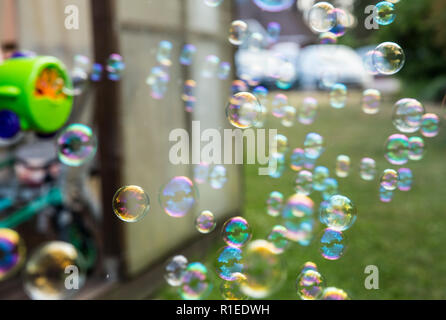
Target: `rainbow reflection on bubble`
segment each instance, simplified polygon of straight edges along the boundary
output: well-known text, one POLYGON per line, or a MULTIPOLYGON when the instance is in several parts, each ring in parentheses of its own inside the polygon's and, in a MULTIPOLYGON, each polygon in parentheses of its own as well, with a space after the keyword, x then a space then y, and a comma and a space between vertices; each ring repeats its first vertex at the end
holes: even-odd
POLYGON ((295 192, 298 194, 305 195, 307 196, 311 194, 313 187, 313 173, 307 170, 301 170, 297 175, 297 177, 295 183, 295 192))
POLYGON ((307 271, 308 270, 318 271, 316 263, 315 263, 311 261, 308 261, 304 263, 301 269, 301 273, 303 273, 307 271))
POLYGON ((247 279, 245 275, 241 273, 235 273, 231 276, 235 279, 232 281, 223 281, 220 287, 220 292, 222 296, 225 300, 247 300, 248 296, 244 294, 241 290, 241 286, 247 285, 246 284, 246 279, 247 279))
POLYGON ((391 42, 384 42, 379 45, 375 48, 374 53, 372 57, 374 66, 378 72, 384 75, 392 75, 398 72, 403 68, 405 61, 405 55, 403 50, 398 44, 391 42))
POLYGON ((387 140, 385 148, 385 157, 388 161, 390 163, 394 165, 402 165, 408 162, 409 158, 409 141, 408 137, 402 134, 395 134, 390 136, 387 140))
POLYGON ((327 205, 320 209, 320 220, 325 224, 331 229, 337 231, 343 231, 349 229, 353 225, 356 220, 357 216, 357 211, 356 207, 350 199, 344 196, 340 195, 333 195, 328 201, 327 205))
POLYGON ((304 142, 304 146, 305 156, 309 159, 318 159, 324 151, 325 150, 324 145, 324 141, 322 136, 316 133, 308 133, 306 137, 304 142))
POLYGON ((208 276, 208 271, 205 265, 198 262, 194 262, 189 264, 184 272, 181 283, 182 283, 179 289, 179 293, 182 299, 187 300, 200 300, 206 298, 212 290, 212 284, 208 276))
POLYGON ((335 230, 330 228, 326 228, 328 229, 323 230, 322 235, 320 239, 320 252, 323 258, 330 260, 337 260, 343 256, 345 252, 346 248, 346 244, 345 235, 340 231, 335 230))
POLYGON ((336 83, 331 87, 330 96, 330 103, 331 107, 338 109, 344 108, 346 104, 347 98, 347 88, 344 84, 340 83, 336 83))
POLYGON ((16 231, 10 229, 2 228, 0 230, 0 282, 8 278, 13 275, 18 271, 25 260, 26 250, 24 243, 20 236, 16 231))
POLYGON ((380 25, 388 25, 392 23, 395 19, 396 18, 396 14, 394 12, 394 5, 391 3, 387 1, 382 1, 375 5, 376 9, 376 15, 374 16, 374 20, 380 25))
POLYGON ((298 296, 303 300, 317 300, 322 295, 323 289, 325 285, 325 281, 321 274, 316 270, 308 269, 301 272, 298 277, 296 281, 296 288, 298 296))
POLYGON ((421 122, 421 128, 420 130, 423 136, 426 137, 431 138, 437 136, 439 132, 439 128, 440 120, 438 116, 438 115, 431 113, 427 113, 423 115, 421 122))
POLYGON ((335 26, 337 21, 336 16, 333 12, 334 8, 330 3, 326 2, 318 2, 312 6, 308 13, 307 18, 307 22, 310 27, 313 31, 321 33, 322 32, 327 32, 331 30, 335 26))
POLYGON ((423 158, 425 149, 424 150, 425 144, 423 138, 417 136, 413 136, 408 139, 409 144, 409 159, 413 161, 418 161, 422 159, 423 158))
POLYGON ((158 100, 163 99, 165 94, 168 89, 168 85, 170 78, 168 73, 164 67, 157 66, 153 67, 150 74, 146 80, 146 84, 150 86, 151 90, 151 97, 158 100))
POLYGON ((209 175, 209 181, 211 188, 218 190, 223 188, 227 181, 227 172, 226 168, 222 165, 217 165, 215 166, 214 166, 209 175))
POLYGON ((284 226, 280 225, 275 225, 272 229, 272 230, 269 234, 267 240, 274 246, 276 255, 277 254, 279 254, 283 253, 288 246, 289 242, 287 238, 287 233, 288 231, 284 226))
POLYGON ((363 92, 362 103, 362 109, 365 114, 370 114, 370 115, 378 113, 381 101, 381 92, 375 89, 368 89, 363 92))
POLYGON ((252 235, 251 228, 248 223, 244 218, 240 217, 235 217, 226 221, 222 229, 222 237, 225 243, 230 246, 237 247, 241 247, 245 245, 250 239, 252 235))
POLYGON ((422 118, 425 112, 424 106, 418 101, 414 99, 408 98, 398 100, 394 106, 392 119, 394 125, 400 132, 405 133, 413 133, 419 130, 421 126, 422 118))
POLYGON ((192 64, 196 51, 196 47, 194 45, 190 44, 185 44, 183 48, 179 59, 180 63, 180 64, 188 66, 192 64))
POLYGON ((324 180, 324 187, 322 192, 322 196, 324 200, 328 200, 333 196, 338 194, 338 191, 339 185, 336 179, 332 178, 328 178, 324 180))
POLYGON ((224 280, 229 281, 233 281, 237 279, 237 274, 242 273, 243 267, 242 250, 236 247, 231 246, 227 246, 220 249, 217 254, 216 267, 216 272, 219 277, 224 280))
POLYGON ((236 20, 231 23, 231 25, 229 31, 229 35, 228 39, 230 43, 237 46, 243 44, 243 43, 246 39, 248 35, 248 27, 247 23, 241 20, 236 20))
POLYGON ((188 263, 188 261, 186 257, 182 255, 177 255, 167 262, 165 270, 165 276, 164 274, 165 279, 170 286, 177 287, 181 285, 182 284, 183 276, 187 267, 188 263))
POLYGON ((305 195, 299 194, 296 193, 288 198, 286 203, 282 211, 282 224, 287 230, 287 238, 292 241, 298 242, 302 245, 306 245, 309 240, 311 240, 314 223, 313 218, 314 203, 312 199, 305 195))
POLYGON ((325 181, 329 176, 329 169, 323 166, 318 166, 314 169, 313 174, 313 189, 317 191, 323 191, 325 187, 324 183, 325 181))
POLYGON ((253 0, 256 5, 263 10, 269 12, 278 12, 283 11, 288 9, 294 4, 295 0, 253 0))
POLYGON ((360 167, 360 176, 363 180, 370 181, 374 179, 376 174, 376 162, 375 160, 371 158, 366 157, 362 159, 361 158, 360 167))
POLYGON ((283 195, 283 194, 277 191, 274 191, 270 193, 270 194, 267 201, 267 212, 270 216, 277 217, 280 213, 282 209, 284 196, 283 195))
POLYGON ((113 210, 116 216, 123 221, 128 222, 136 222, 140 220, 149 212, 150 208, 150 201, 149 197, 146 193, 141 187, 137 186, 124 186, 117 190, 113 198, 113 210))
POLYGON ((262 114, 260 104, 256 96, 248 92, 239 92, 232 96, 227 106, 226 110, 226 114, 229 121, 233 126, 237 128, 244 129, 249 128, 253 126, 259 121, 262 114))
POLYGON ((272 43, 273 43, 277 42, 280 36, 281 28, 281 27, 280 23, 276 22, 270 22, 267 27, 267 32, 269 41, 272 43))
POLYGON ((117 81, 121 79, 123 71, 125 70, 125 64, 121 55, 114 53, 115 54, 111 54, 107 61, 106 70, 108 73, 108 79, 113 81, 117 81))
POLYGON ((209 164, 204 162, 201 162, 201 163, 195 166, 194 169, 194 180, 197 184, 201 184, 205 183, 208 179, 209 175, 209 164))
POLYGON ((306 97, 303 102, 301 107, 298 110, 298 121, 302 124, 307 125, 311 125, 314 121, 316 117, 318 105, 318 103, 316 99, 311 97, 306 97))
POLYGON ((156 57, 158 63, 162 65, 167 67, 171 66, 172 62, 171 59, 171 55, 173 47, 172 43, 168 41, 164 40, 159 43, 157 54, 156 57))
POLYGON ((197 200, 197 191, 193 183, 189 178, 182 176, 178 176, 173 178, 164 186, 160 192, 159 197, 159 202, 165 213, 172 217, 179 218, 185 216, 193 207, 197 200))
POLYGON ((381 177, 380 184, 384 189, 391 191, 395 190, 397 187, 399 178, 398 176, 398 172, 392 169, 385 169, 381 177))
POLYGON ((406 192, 411 190, 413 179, 413 175, 411 169, 407 168, 400 168, 398 171, 399 180, 398 181, 398 189, 401 191, 406 192))
POLYGON ((300 171, 304 166, 306 159, 304 150, 300 148, 297 148, 293 150, 290 157, 290 166, 293 171, 300 171))
POLYGON ((350 165, 351 161, 349 156, 345 155, 340 155, 337 157, 336 164, 336 175, 341 178, 349 177, 347 176, 349 175, 350 165))
POLYGON ((212 7, 217 7, 224 1, 222 0, 204 0, 204 2, 207 6, 212 7))
POLYGON ((58 158, 65 165, 76 167, 83 165, 95 156, 97 149, 97 140, 91 128, 82 124, 71 124, 60 133, 57 139, 58 158))
POLYGON ((392 201, 394 192, 392 191, 394 190, 388 190, 383 187, 383 186, 380 186, 379 191, 380 197, 380 201, 384 203, 388 203, 392 201))
POLYGON ((195 222, 196 228, 200 233, 207 234, 211 232, 215 229, 216 225, 216 221, 214 216, 212 212, 208 210, 205 210, 200 213, 195 222))
POLYGON ((337 287, 328 287, 323 290, 320 300, 349 300, 349 296, 348 295, 344 290, 336 288, 337 287))

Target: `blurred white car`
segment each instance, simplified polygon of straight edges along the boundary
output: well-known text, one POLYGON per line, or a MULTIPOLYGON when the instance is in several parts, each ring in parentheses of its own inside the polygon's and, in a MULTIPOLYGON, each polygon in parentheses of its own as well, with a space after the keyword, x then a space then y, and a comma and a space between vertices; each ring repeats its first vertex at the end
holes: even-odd
POLYGON ((305 89, 327 89, 336 83, 342 83, 348 86, 354 86, 364 88, 369 87, 373 82, 373 76, 368 73, 365 68, 362 59, 352 48, 341 45, 312 45, 301 49, 298 60, 297 67, 300 85, 305 89))

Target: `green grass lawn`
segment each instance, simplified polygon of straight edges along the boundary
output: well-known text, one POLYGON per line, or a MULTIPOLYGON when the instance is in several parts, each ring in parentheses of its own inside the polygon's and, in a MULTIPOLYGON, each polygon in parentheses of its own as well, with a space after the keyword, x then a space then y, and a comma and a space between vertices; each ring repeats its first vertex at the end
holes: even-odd
MULTIPOLYGON (((285 128, 277 121, 270 118, 266 126, 273 128, 288 137, 290 149, 302 147, 305 135, 310 132, 317 132, 325 138, 326 150, 315 164, 329 167, 331 176, 335 177, 335 159, 341 153, 351 157, 350 175, 346 178, 337 178, 339 183, 339 193, 348 197, 357 205, 358 215, 355 224, 345 232, 349 246, 344 256, 336 261, 325 261, 319 253, 316 238, 307 248, 295 243, 282 255, 286 265, 287 278, 280 290, 271 295, 270 299, 298 299, 295 290, 295 281, 303 262, 314 261, 330 286, 334 286, 344 289, 352 299, 446 299, 446 183, 445 178, 446 134, 442 129, 436 138, 426 139, 426 153, 422 160, 405 165, 413 170, 414 182, 410 192, 395 191, 393 202, 385 204, 379 201, 379 175, 385 168, 395 168, 384 159, 384 144, 388 136, 397 132, 391 121, 392 107, 395 99, 384 98, 380 113, 376 115, 365 115, 361 109, 361 94, 351 92, 346 108, 338 110, 328 107, 327 94, 323 93, 317 96, 320 103, 316 121, 310 127, 297 123, 291 128, 285 128), (378 174, 374 181, 362 181, 359 176, 359 162, 362 157, 371 157, 377 161, 378 174), (379 290, 366 290, 364 286, 364 270, 367 265, 376 265, 379 269, 379 290)), ((287 168, 282 177, 275 179, 257 174, 258 167, 254 165, 245 165, 245 188, 244 215, 253 229, 253 239, 265 239, 273 226, 281 223, 280 217, 274 218, 266 214, 265 204, 270 191, 280 191, 287 197, 293 194, 296 173, 292 171, 287 162, 287 168)), ((219 292, 220 282, 213 271, 209 272, 214 280, 214 289, 209 299, 221 299, 219 292)), ((290 105, 300 106, 305 95, 301 93, 289 93, 290 105)), ((215 253, 222 243, 218 243, 203 263, 213 269, 215 253)), ((180 298, 172 287, 161 293, 162 298, 180 298)), ((322 198, 316 192, 311 195, 317 207, 322 198)), ((434 106, 426 106, 429 112, 441 112, 434 106)), ((318 221, 315 233, 316 237, 323 227, 318 221)))

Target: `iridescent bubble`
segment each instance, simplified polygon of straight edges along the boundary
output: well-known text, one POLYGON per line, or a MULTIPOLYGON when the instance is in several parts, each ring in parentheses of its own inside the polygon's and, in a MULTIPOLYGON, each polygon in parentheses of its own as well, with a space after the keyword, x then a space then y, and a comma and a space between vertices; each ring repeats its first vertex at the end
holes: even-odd
POLYGON ((324 151, 325 150, 324 145, 324 141, 322 136, 316 133, 308 133, 306 137, 304 143, 304 148, 305 154, 308 159, 318 159, 324 151))
POLYGON ((399 134, 395 134, 390 136, 387 140, 385 150, 385 157, 391 164, 396 165, 402 165, 408 162, 409 156, 409 140, 406 135, 399 134))
POLYGON ((188 66, 192 64, 196 51, 196 47, 194 45, 190 44, 185 44, 183 47, 179 60, 180 64, 188 66))
POLYGON ((225 167, 221 165, 216 165, 212 170, 209 176, 209 182, 212 188, 217 190, 218 189, 222 189, 225 184, 226 184, 227 180, 227 171, 225 167))
POLYGON ((395 104, 392 117, 394 126, 401 132, 406 133, 413 133, 419 130, 421 126, 422 118, 425 112, 423 105, 417 100, 408 98, 405 98, 400 100, 395 104))
POLYGON ((142 219, 149 212, 150 208, 150 201, 149 197, 146 193, 141 187, 137 186, 125 186, 118 189, 113 198, 112 204, 115 215, 120 219, 125 222, 136 222, 142 219))
POLYGON ((285 154, 288 150, 288 138, 285 136, 281 134, 277 134, 274 139, 274 143, 276 146, 276 152, 280 154, 285 154))
POLYGON ((241 247, 245 245, 249 241, 251 237, 251 228, 248 223, 244 218, 240 217, 235 217, 226 221, 223 226, 222 233, 223 240, 230 246, 237 247, 241 247))
POLYGON ((283 198, 284 200, 283 194, 277 191, 274 191, 270 193, 270 194, 267 201, 267 212, 270 216, 277 217, 280 213, 282 209, 283 203, 283 198))
POLYGON ((392 191, 396 189, 398 184, 398 180, 399 180, 397 171, 396 171, 392 169, 386 169, 381 177, 380 184, 383 188, 387 190, 392 191))
POLYGON ((289 61, 283 61, 278 71, 278 77, 276 80, 276 86, 277 88, 282 90, 286 90, 290 89, 293 85, 295 81, 296 77, 296 69, 295 64, 289 61))
POLYGON ((295 183, 295 190, 297 194, 308 195, 312 192, 313 186, 313 176, 312 172, 305 170, 303 170, 298 173, 295 183))
POLYGON ((326 228, 322 233, 320 240, 320 252, 323 258, 330 260, 337 260, 343 256, 345 252, 346 248, 346 240, 344 234, 340 231, 335 230, 330 228, 326 228))
POLYGON ((395 19, 396 15, 394 11, 394 5, 391 3, 386 1, 382 1, 377 4, 376 5, 376 15, 374 16, 374 20, 380 25, 388 25, 392 23, 395 19))
MULTIPOLYGON (((268 89, 262 86, 258 86, 254 88, 252 92, 257 98, 261 104, 261 105, 265 106, 267 104, 267 100, 268 94, 269 93, 268 89)), ((244 90, 239 90, 242 91, 247 91, 248 89, 244 90)))
POLYGON ((277 179, 281 177, 285 169, 285 155, 282 153, 278 153, 276 152, 269 156, 269 164, 268 166, 269 176, 273 178, 277 179))
POLYGON ((281 25, 277 22, 270 22, 267 27, 267 31, 268 37, 270 42, 273 43, 277 42, 280 36, 281 29, 281 25))
POLYGON ((263 128, 268 114, 268 111, 264 104, 261 104, 260 107, 260 112, 258 121, 254 124, 254 127, 259 128, 263 128))
POLYGON ((12 276, 20 269, 23 264, 25 260, 26 250, 25 245, 23 240, 17 232, 11 229, 1 228, 0 231, 0 281, 6 280, 12 276))
POLYGON ((158 49, 156 57, 158 63, 162 65, 167 67, 171 66, 172 62, 171 59, 171 55, 173 47, 172 43, 164 40, 159 43, 158 49))
POLYGON ((212 78, 216 76, 218 72, 218 68, 220 63, 220 58, 214 55, 210 55, 206 57, 206 58, 202 68, 202 77, 207 78, 212 78))
POLYGON ((318 271, 316 263, 315 263, 311 261, 306 261, 308 262, 305 262, 301 269, 301 273, 303 273, 307 271, 307 270, 318 271))
POLYGON ((341 178, 349 177, 347 176, 349 175, 350 165, 351 161, 349 156, 345 155, 340 155, 337 157, 336 164, 336 175, 341 178))
POLYGON ((195 99, 195 95, 196 83, 194 80, 186 80, 184 84, 182 98, 183 101, 189 101, 187 100, 195 99))
POLYGON ((201 184, 205 183, 208 179, 209 175, 209 164, 207 163, 202 162, 194 167, 194 180, 197 184, 201 184))
POLYGON ((150 86, 151 90, 151 97, 158 100, 163 99, 166 92, 168 88, 168 83, 170 79, 169 75, 163 67, 156 66, 152 68, 150 74, 146 80, 146 84, 150 86))
POLYGON ((308 13, 308 23, 310 27, 313 31, 321 33, 322 32, 327 32, 331 30, 336 24, 336 15, 333 14, 334 6, 327 2, 319 2, 315 4, 311 8, 308 13))
POLYGON ((311 97, 306 97, 308 98, 305 98, 302 105, 299 109, 298 116, 298 120, 301 124, 308 125, 312 124, 314 121, 316 116, 318 105, 318 104, 317 100, 311 97))
POLYGON ((252 298, 257 299, 261 299, 267 297, 280 288, 286 277, 287 272, 284 263, 280 255, 275 254, 275 247, 270 242, 263 240, 255 240, 248 245, 244 252, 244 274, 246 277, 246 282, 242 283, 241 288, 242 292, 252 298))
POLYGON ((276 12, 283 11, 288 9, 294 4, 295 0, 253 0, 256 5, 263 10, 269 12, 276 12))
POLYGON ((219 277, 224 280, 229 281, 233 281, 237 279, 237 274, 242 273, 243 267, 242 250, 236 247, 232 246, 227 246, 220 249, 217 254, 216 267, 216 272, 219 277))
POLYGON ((299 194, 296 193, 289 197, 282 211, 282 218, 284 227, 288 230, 287 234, 287 238, 292 241, 298 242, 307 240, 312 235, 313 225, 313 213, 314 203, 312 199, 305 195, 299 194))
POLYGON ((234 80, 232 83, 231 90, 233 95, 234 95, 241 92, 245 92, 249 89, 245 81, 241 80, 234 80))
POLYGON ((314 169, 313 176, 313 189, 317 191, 323 191, 325 186, 324 187, 325 178, 326 180, 329 176, 329 169, 323 166, 319 166, 314 169))
POLYGON ((285 127, 291 127, 295 124, 294 123, 296 116, 296 109, 292 106, 284 106, 282 112, 283 112, 283 116, 281 119, 281 124, 285 127))
POLYGON ((356 207, 350 199, 344 196, 340 195, 333 195, 328 201, 327 205, 321 208, 320 209, 320 221, 327 225, 330 229, 338 231, 344 231, 348 229, 353 225, 356 220, 357 215, 357 211, 356 207))
POLYGON ((245 275, 241 273, 233 273, 233 278, 236 278, 232 281, 223 281, 220 287, 220 291, 222 296, 225 300, 247 300, 248 296, 244 294, 241 290, 241 286, 242 286, 246 285, 246 281, 247 279, 245 275))
POLYGON ((421 125, 421 130, 420 130, 423 136, 426 137, 431 138, 437 136, 439 132, 439 127, 440 121, 439 117, 435 114, 431 113, 427 113, 422 116, 421 125))
POLYGON ((216 221, 214 216, 212 212, 208 210, 205 210, 200 213, 195 222, 196 228, 200 233, 207 234, 211 232, 215 229, 216 225, 216 221))
POLYGON ((325 179, 323 185, 324 183, 322 194, 322 196, 324 200, 328 200, 332 197, 338 194, 338 183, 336 179, 332 178, 327 178, 328 179, 325 179))
POLYGON ((219 79, 224 80, 228 79, 228 78, 230 74, 231 68, 231 64, 228 62, 221 62, 218 70, 218 74, 217 74, 219 79))
POLYGON ((337 42, 337 35, 332 32, 324 32, 319 35, 319 43, 322 44, 336 44, 337 42))
POLYGON ((182 283, 183 277, 187 267, 188 263, 188 262, 187 258, 182 255, 177 255, 170 259, 165 268, 165 276, 164 274, 165 279, 170 286, 177 287, 181 285, 182 283))
POLYGON ((207 6, 212 7, 217 7, 224 1, 222 0, 204 0, 204 2, 207 6))
POLYGON ((179 290, 180 297, 185 300, 198 300, 206 298, 212 289, 212 284, 209 278, 207 268, 203 264, 198 262, 194 262, 189 264, 184 272, 179 290))
POLYGON ((91 65, 90 59, 86 56, 78 54, 74 56, 74 68, 79 68, 87 72, 88 72, 91 65))
POLYGON ((103 68, 101 64, 97 63, 94 63, 92 67, 92 72, 90 77, 91 81, 96 82, 98 82, 102 80, 102 78, 103 68))
POLYGON ((394 192, 393 190, 388 190, 386 189, 382 186, 381 185, 379 190, 380 194, 380 201, 384 203, 388 203, 392 201, 394 192))
POLYGON ((73 90, 67 87, 63 88, 63 93, 64 93, 69 96, 76 96, 81 95, 84 91, 88 84, 88 71, 78 67, 75 67, 70 73, 70 77, 72 81, 73 86, 73 90))
POLYGON ((425 149, 424 148, 425 146, 423 138, 415 136, 413 136, 409 138, 409 159, 413 161, 418 161, 422 159, 423 158, 425 149))
POLYGON ((344 84, 338 83, 334 85, 333 85, 330 92, 330 105, 334 108, 338 109, 343 108, 345 107, 347 99, 347 88, 344 84))
POLYGON ((374 179, 376 174, 376 163, 374 159, 368 158, 366 157, 361 160, 360 167, 360 175, 363 180, 369 181, 374 179))
POLYGON ((283 107, 287 105, 288 105, 288 98, 286 95, 282 94, 276 94, 274 98, 272 104, 272 115, 277 118, 281 118, 284 116, 283 111, 283 107))
POLYGON ((405 61, 405 55, 403 50, 398 44, 391 42, 384 42, 377 46, 374 52, 373 59, 373 63, 377 71, 382 74, 387 75, 391 75, 396 73, 402 69, 404 65, 405 61))
POLYGON ((364 113, 369 114, 375 114, 379 112, 379 109, 381 101, 381 92, 375 89, 368 89, 363 92, 362 105, 362 109, 364 113))
POLYGON ((252 94, 248 92, 240 92, 232 96, 226 109, 226 114, 231 124, 235 127, 243 129, 249 128, 253 126, 256 122, 260 120, 261 114, 261 107, 259 102, 256 97, 252 94))
POLYGON ((374 60, 375 50, 369 50, 363 57, 363 64, 366 71, 371 75, 375 75, 379 74, 374 64, 374 60))
POLYGON ((58 158, 65 165, 74 167, 78 167, 89 161, 95 156, 97 149, 97 140, 91 128, 82 124, 71 124, 60 133, 57 139, 58 158))
POLYGON ((344 290, 333 287, 328 287, 323 290, 320 300, 349 300, 349 298, 347 294, 344 290))
POLYGON ((228 39, 230 43, 237 46, 243 44, 243 43, 246 39, 248 35, 248 26, 246 22, 240 20, 236 20, 231 23, 231 25, 229 31, 229 35, 228 39))
POLYGON ((125 64, 121 55, 114 53, 115 54, 111 54, 107 61, 106 70, 108 73, 108 79, 113 81, 117 81, 121 79, 123 71, 125 70, 125 64))
POLYGON ((398 188, 401 192, 402 191, 406 192, 411 190, 413 180, 413 176, 412 171, 408 168, 400 168, 398 171, 398 178, 399 176, 398 184, 398 188))
POLYGON ((179 218, 185 216, 192 208, 196 202, 197 198, 197 191, 193 183, 189 178, 182 176, 178 176, 173 178, 165 185, 162 188, 159 195, 159 202, 165 213, 172 217, 179 218))
POLYGON ((77 270, 77 281, 79 289, 83 287, 86 277, 85 263, 83 258, 72 244, 59 241, 53 241, 43 245, 36 250, 29 259, 26 264, 23 275, 24 289, 28 296, 34 300, 63 300, 71 298, 79 291, 70 289, 72 288, 66 285, 67 281, 71 281, 68 277, 72 276, 73 270, 77 270), (72 269, 67 274, 67 267, 72 269))
POLYGON ((340 37, 344 35, 346 31, 347 30, 345 29, 351 25, 351 21, 349 21, 350 17, 344 10, 339 8, 335 8, 330 12, 330 16, 333 17, 334 15, 335 24, 330 30, 330 32, 334 34, 338 37, 340 37))
POLYGON ((283 226, 279 225, 277 225, 272 228, 272 230, 268 236, 267 240, 271 243, 272 243, 275 249, 275 254, 279 254, 283 253, 288 246, 289 242, 287 238, 287 234, 288 230, 283 226))
POLYGON ((291 161, 290 162, 290 166, 293 171, 299 171, 304 167, 306 159, 304 150, 300 148, 297 148, 293 150, 290 157, 291 161))
POLYGON ((317 300, 322 295, 323 289, 325 285, 325 280, 319 272, 315 270, 308 269, 300 273, 296 281, 296 288, 298 296, 303 300, 317 300))

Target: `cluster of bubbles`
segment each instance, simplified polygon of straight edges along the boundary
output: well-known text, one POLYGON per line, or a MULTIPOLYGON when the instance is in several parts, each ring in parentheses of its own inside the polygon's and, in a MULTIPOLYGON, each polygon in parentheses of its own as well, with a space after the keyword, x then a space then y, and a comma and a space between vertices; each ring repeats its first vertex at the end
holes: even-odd
POLYGON ((212 189, 218 190, 223 188, 227 181, 227 172, 226 168, 222 165, 214 165, 212 168, 208 163, 202 162, 194 167, 194 179, 195 183, 199 184, 203 184, 208 182, 212 189))

